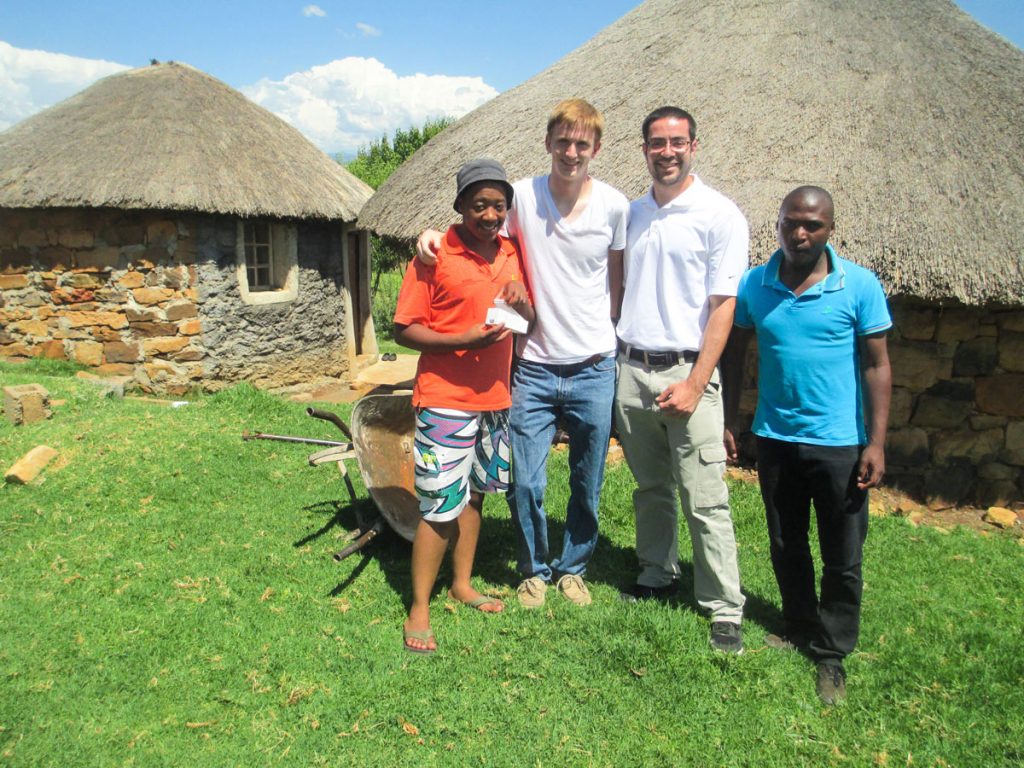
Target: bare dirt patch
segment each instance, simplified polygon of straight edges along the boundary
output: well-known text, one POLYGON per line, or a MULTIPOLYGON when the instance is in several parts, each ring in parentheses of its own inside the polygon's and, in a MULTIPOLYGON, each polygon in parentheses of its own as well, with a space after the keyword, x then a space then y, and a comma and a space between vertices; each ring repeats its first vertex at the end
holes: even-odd
MULTIPOLYGON (((884 487, 871 491, 870 509, 872 516, 896 516, 906 518, 911 525, 925 525, 948 532, 959 525, 986 534, 996 532, 1016 537, 1024 544, 1024 526, 1020 523, 1024 512, 1024 505, 1016 504, 1012 507, 1018 519, 1010 528, 1003 528, 985 520, 987 509, 967 506, 936 510, 931 509, 917 500, 895 489, 884 487)), ((727 472, 729 478, 743 482, 758 483, 756 470, 742 467, 730 467, 727 472)))

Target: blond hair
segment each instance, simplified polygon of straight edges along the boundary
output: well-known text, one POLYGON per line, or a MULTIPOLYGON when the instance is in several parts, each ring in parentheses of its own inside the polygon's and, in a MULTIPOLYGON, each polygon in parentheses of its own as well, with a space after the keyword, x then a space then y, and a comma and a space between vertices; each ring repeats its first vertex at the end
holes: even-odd
POLYGON ((547 125, 547 136, 551 135, 556 126, 563 124, 570 126, 577 126, 585 130, 593 130, 596 142, 601 140, 604 124, 603 116, 597 109, 583 99, 574 98, 564 100, 555 105, 549 117, 547 125))

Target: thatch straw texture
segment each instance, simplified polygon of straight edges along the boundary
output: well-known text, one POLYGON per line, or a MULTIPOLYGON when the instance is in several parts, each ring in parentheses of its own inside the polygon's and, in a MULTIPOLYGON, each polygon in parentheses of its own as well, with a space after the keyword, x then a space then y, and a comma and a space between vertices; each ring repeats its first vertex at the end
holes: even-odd
POLYGON ((109 76, 76 95, 0 133, 0 208, 101 207, 198 211, 253 216, 354 220, 373 191, 305 139, 300 132, 225 84, 187 65, 168 62, 109 76))
POLYGON ((1024 52, 980 26, 948 0, 649 0, 547 70, 477 109, 431 141, 383 185, 361 213, 361 225, 389 235, 409 238, 428 225, 437 228, 452 220, 453 176, 461 163, 479 154, 497 158, 514 178, 548 172, 550 161, 542 146, 549 108, 563 98, 579 95, 601 109, 607 121, 603 147, 591 165, 592 173, 634 197, 642 194, 650 183, 641 151, 640 125, 647 112, 666 103, 681 106, 695 114, 700 142, 696 168, 703 179, 736 200, 751 222, 753 261, 763 261, 775 247, 774 226, 782 196, 799 183, 821 184, 835 194, 838 232, 833 240, 844 255, 877 271, 891 293, 977 304, 1020 304, 1024 297, 1021 241, 1024 234, 1024 52))

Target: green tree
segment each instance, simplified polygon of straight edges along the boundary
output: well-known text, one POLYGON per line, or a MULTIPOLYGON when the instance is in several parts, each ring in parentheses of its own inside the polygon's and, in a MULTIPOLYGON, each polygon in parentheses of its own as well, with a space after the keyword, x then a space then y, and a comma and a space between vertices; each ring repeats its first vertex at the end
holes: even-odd
POLYGON ((453 122, 448 116, 433 120, 429 120, 421 127, 414 126, 407 129, 397 129, 392 140, 385 135, 365 146, 359 148, 355 159, 348 163, 346 167, 349 171, 375 189, 379 188, 396 169, 418 149, 453 122))

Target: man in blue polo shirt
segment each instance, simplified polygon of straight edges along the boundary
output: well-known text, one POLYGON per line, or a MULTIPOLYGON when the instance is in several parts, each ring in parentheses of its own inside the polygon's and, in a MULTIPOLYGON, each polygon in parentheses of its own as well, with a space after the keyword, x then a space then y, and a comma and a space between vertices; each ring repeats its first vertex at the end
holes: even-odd
MULTIPOLYGON (((759 481, 766 512, 772 562, 781 595, 786 634, 767 638, 770 645, 802 648, 817 662, 817 694, 825 704, 834 704, 845 696, 844 658, 852 651, 858 638, 862 588, 861 562, 868 521, 868 489, 877 486, 884 475, 884 448, 892 382, 884 332, 892 326, 884 292, 874 273, 839 257, 827 242, 835 227, 832 196, 820 187, 802 186, 789 193, 782 203, 777 226, 780 248, 766 264, 746 272, 739 284, 733 338, 724 377, 730 415, 734 417, 739 369, 751 329, 757 333, 759 354, 758 401, 752 430, 756 434, 759 481), (810 505, 814 502, 823 567, 819 600, 808 537, 810 505)), ((729 452, 736 457, 731 433, 726 436, 729 452)))

